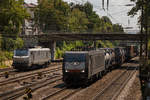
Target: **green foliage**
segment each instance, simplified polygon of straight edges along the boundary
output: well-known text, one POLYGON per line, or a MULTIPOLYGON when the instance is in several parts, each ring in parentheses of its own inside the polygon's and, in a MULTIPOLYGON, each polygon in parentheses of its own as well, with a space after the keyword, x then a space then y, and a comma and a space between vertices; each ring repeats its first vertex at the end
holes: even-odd
POLYGON ((19 48, 23 46, 23 42, 21 38, 18 38, 19 33, 21 33, 22 28, 22 24, 23 24, 25 19, 29 18, 30 16, 26 11, 26 10, 23 6, 24 0, 1 0, 0 3, 0 34, 3 34, 0 37, 1 37, 0 44, 1 50, 6 50, 11 51, 17 48, 19 48))
POLYGON ((29 14, 28 14, 23 6, 23 2, 25 1, 21 0, 2 0, 0 3, 0 33, 1 31, 4 35, 9 34, 9 36, 11 35, 16 36, 21 32, 21 28, 24 21, 24 19, 29 17, 29 14))
MULTIPOLYGON (((105 16, 101 18, 99 16, 94 10, 93 12, 93 6, 92 4, 88 2, 82 5, 78 4, 72 4, 74 3, 68 4, 61 0, 39 0, 38 2, 39 4, 36 10, 35 11, 35 18, 36 24, 38 24, 42 30, 43 32, 56 31, 81 32, 93 32, 91 33, 98 32, 111 32, 122 31, 123 28, 119 26, 119 27, 120 28, 113 28, 113 25, 111 21, 108 17, 105 16)), ((118 27, 118 26, 116 26, 114 27, 118 27)))
POLYGON ((0 58, 0 62, 7 60, 7 59, 4 52, 0 51, 0 56, 1 54, 0 58))
POLYGON ((113 48, 114 46, 111 42, 107 40, 108 41, 105 41, 106 46, 110 48, 113 48))
POLYGON ((0 51, 0 56, 1 54, 0 59, 0 68, 2 68, 9 67, 5 65, 4 61, 11 60, 12 60, 13 54, 13 52, 4 51, 0 51))
MULTIPOLYGON (((145 29, 146 27, 146 23, 150 24, 149 18, 150 20, 150 12, 149 14, 150 10, 150 4, 149 0, 130 0, 132 1, 136 3, 136 4, 128 13, 128 15, 134 16, 135 15, 142 9, 142 5, 143 7, 143 22, 142 22, 145 29), (146 15, 148 17, 148 21, 146 17, 146 15)), ((140 24, 142 20, 141 19, 142 16, 140 16, 139 18, 139 22, 140 24)), ((149 30, 150 30, 150 29, 149 28, 149 30)))
POLYGON ((12 60, 13 54, 13 52, 11 52, 5 51, 4 54, 7 59, 8 60, 12 60))
POLYGON ((150 37, 148 40, 148 49, 150 52, 150 37))
POLYGON ((6 64, 0 63, 0 68, 7 68, 9 66, 4 65, 6 64))
POLYGON ((61 0, 42 0, 40 1, 41 0, 37 1, 39 2, 39 4, 36 10, 35 11, 35 18, 36 24, 38 24, 39 25, 43 32, 50 31, 64 31, 66 30, 68 26, 67 25, 68 18, 70 7, 69 9, 69 5, 61 0))
POLYGON ((112 24, 111 20, 106 16, 103 16, 102 19, 104 23, 107 23, 112 24))
POLYGON ((87 28, 88 20, 86 17, 86 14, 85 13, 80 11, 80 10, 76 8, 77 9, 73 9, 71 15, 69 17, 68 23, 69 27, 68 25, 68 31, 75 32, 81 32, 86 31, 88 27, 87 28))
POLYGON ((21 38, 17 38, 15 41, 15 48, 13 49, 22 48, 24 44, 24 42, 21 38))
MULTIPOLYGON (((55 57, 57 59, 62 58, 63 55, 65 51, 70 51, 75 48, 78 47, 82 47, 91 46, 92 47, 93 46, 93 42, 91 41, 79 41, 65 42, 64 40, 63 45, 61 45, 61 46, 56 48, 56 52, 55 57)), ((109 41, 104 41, 98 40, 97 43, 97 47, 99 48, 109 48, 107 47, 112 48, 114 47, 114 44, 109 41), (99 46, 100 43, 100 47, 99 46)))
POLYGON ((113 24, 113 28, 114 32, 123 32, 123 27, 121 25, 117 24, 113 24))
POLYGON ((63 51, 59 49, 61 48, 57 47, 56 50, 55 58, 58 59, 58 58, 62 58, 63 51))
POLYGON ((20 38, 15 39, 9 38, 4 38, 2 41, 2 50, 13 51, 15 49, 24 47, 23 46, 23 40, 20 38))
POLYGON ((100 48, 112 48, 116 45, 110 41, 106 40, 107 41, 98 40, 97 43, 98 44, 97 47, 100 48))
POLYGON ((56 48, 56 52, 55 57, 56 59, 61 58, 62 58, 63 55, 65 51, 70 51, 70 50, 79 46, 83 46, 84 45, 82 41, 77 41, 69 42, 71 41, 67 42, 64 41, 62 46, 56 48))
POLYGON ((105 43, 101 40, 98 40, 98 44, 100 44, 100 47, 98 48, 106 48, 106 47, 105 43))
MULTIPOLYGON (((37 25, 39 25, 40 29, 44 32, 58 31, 71 32, 89 32, 93 33, 102 32, 118 32, 123 31, 123 30, 122 26, 115 24, 112 23, 110 19, 106 16, 103 16, 101 19, 99 16, 94 10, 93 12, 93 6, 92 4, 88 2, 84 4, 81 5, 79 4, 70 3, 70 4, 67 3, 62 0, 38 0, 39 5, 38 5, 36 10, 35 11, 35 20, 37 25)), ((88 42, 78 41, 71 42, 66 41, 68 42, 57 42, 56 55, 55 57, 60 59, 65 51, 69 51, 74 48, 84 46, 92 46, 94 45, 93 42, 89 41, 88 42)), ((107 41, 99 41, 99 42, 102 46, 103 47, 113 47, 113 45, 111 42, 107 41)))
MULTIPOLYGON (((143 23, 142 24, 146 31, 146 26, 148 23, 148 34, 150 31, 150 26, 149 28, 150 22, 150 12, 149 14, 150 10, 150 4, 149 0, 140 0, 134 1, 136 0, 130 0, 132 1, 136 3, 136 4, 130 11, 129 13, 128 11, 128 15, 134 16, 135 15, 142 9, 142 5, 143 7, 143 16, 140 16, 139 19, 139 23, 143 23), (141 18, 142 17, 144 18, 141 18)), ((150 38, 148 38, 148 48, 150 51, 150 38)))

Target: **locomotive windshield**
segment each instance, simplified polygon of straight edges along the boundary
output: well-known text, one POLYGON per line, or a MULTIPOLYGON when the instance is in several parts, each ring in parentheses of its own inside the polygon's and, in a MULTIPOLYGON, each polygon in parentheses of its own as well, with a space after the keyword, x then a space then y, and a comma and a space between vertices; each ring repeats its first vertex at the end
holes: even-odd
POLYGON ((85 62, 85 58, 86 60, 85 55, 86 54, 66 54, 65 57, 65 61, 68 62, 85 62))
POLYGON ((66 53, 64 57, 65 61, 65 69, 68 70, 84 70, 85 68, 86 55, 84 54, 78 54, 70 53, 66 53))
POLYGON ((15 56, 28 56, 28 50, 15 50, 15 56))

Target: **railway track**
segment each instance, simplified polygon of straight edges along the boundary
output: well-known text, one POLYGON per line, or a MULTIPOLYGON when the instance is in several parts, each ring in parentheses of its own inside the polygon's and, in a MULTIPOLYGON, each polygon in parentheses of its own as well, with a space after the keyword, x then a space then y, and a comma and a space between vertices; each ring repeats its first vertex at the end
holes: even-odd
MULTIPOLYGON (((0 77, 4 77, 5 76, 5 72, 8 72, 9 76, 17 75, 17 74, 30 72, 42 70, 43 68, 35 70, 30 70, 26 72, 19 71, 15 69, 11 68, 7 68, 5 69, 0 69, 3 71, 0 73, 0 77)), ((47 67, 45 69, 53 66, 60 65, 60 63, 53 63, 51 64, 47 67)))
MULTIPOLYGON (((37 74, 41 72, 34 72, 36 73, 31 73, 20 76, 13 78, 8 79, 3 81, 0 81, 0 86, 8 84, 15 82, 16 82, 30 78, 31 78, 39 75, 37 74)), ((61 67, 56 67, 58 68, 50 69, 49 69, 42 71, 42 74, 46 74, 58 71, 62 69, 61 67)))
POLYGON ((75 90, 74 91, 67 95, 60 99, 62 100, 66 100, 67 99, 76 93, 82 90, 83 89, 79 88, 75 90))
POLYGON ((34 91, 38 89, 48 85, 57 81, 61 80, 62 79, 62 75, 54 75, 50 77, 48 77, 48 78, 35 83, 32 83, 28 85, 21 87, 17 89, 5 92, 0 94, 0 100, 14 100, 24 95, 25 93, 25 89, 27 88, 31 88, 32 91, 34 91))
POLYGON ((49 94, 50 95, 45 96, 47 97, 42 98, 42 100, 48 100, 53 98, 61 100, 65 100, 73 95, 81 90, 82 90, 82 88, 72 89, 71 90, 68 88, 64 86, 66 85, 62 86, 62 88, 61 89, 49 94), (58 98, 57 97, 57 96, 62 96, 58 98), (61 94, 64 93, 64 95, 61 94), (68 93, 65 93, 66 92, 68 93))
POLYGON ((43 98, 41 99, 43 100, 47 100, 53 96, 58 94, 62 92, 67 89, 65 86, 66 85, 62 86, 62 88, 61 89, 54 92, 50 94, 43 98))
POLYGON ((125 71, 121 73, 106 86, 104 86, 106 87, 102 89, 96 92, 98 93, 91 99, 94 100, 116 100, 116 99, 119 95, 121 91, 126 85, 131 78, 136 72, 136 68, 132 69, 134 70, 128 70, 128 69, 125 71))
POLYGON ((12 73, 17 72, 17 70, 12 68, 3 68, 5 69, 0 69, 0 77, 3 77, 5 72, 9 72, 12 73))
POLYGON ((12 68, 2 68, 4 69, 0 69, 0 72, 3 72, 8 71, 14 69, 12 68))

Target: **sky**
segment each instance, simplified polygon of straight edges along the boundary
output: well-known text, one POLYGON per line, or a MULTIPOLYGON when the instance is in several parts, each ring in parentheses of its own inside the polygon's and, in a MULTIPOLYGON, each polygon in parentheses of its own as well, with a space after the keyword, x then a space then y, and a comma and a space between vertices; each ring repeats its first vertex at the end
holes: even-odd
MULTIPOLYGON (((105 10, 103 9, 102 8, 102 0, 63 0, 69 3, 70 2, 79 3, 81 4, 87 2, 87 1, 91 3, 92 4, 94 9, 92 10, 96 11, 96 12, 100 17, 104 16, 108 16, 114 24, 118 23, 124 27, 124 28, 127 27, 133 27, 133 28, 129 30, 125 30, 126 32, 130 32, 128 33, 135 31, 133 32, 138 32, 135 30, 139 30, 139 25, 137 25, 139 15, 141 14, 139 12, 136 16, 132 17, 127 15, 128 11, 130 11, 130 9, 134 6, 124 6, 127 4, 135 4, 129 0, 109 0, 109 10, 106 9, 107 7, 107 3, 106 1, 108 0, 104 0, 105 2, 105 10)), ((25 2, 30 3, 35 3, 38 1, 36 0, 25 0, 25 2)))

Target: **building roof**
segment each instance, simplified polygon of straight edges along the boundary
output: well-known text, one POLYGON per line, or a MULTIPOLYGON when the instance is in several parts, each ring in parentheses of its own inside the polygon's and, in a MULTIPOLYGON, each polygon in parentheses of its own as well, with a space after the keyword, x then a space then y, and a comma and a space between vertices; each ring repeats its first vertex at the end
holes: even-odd
POLYGON ((38 5, 31 3, 25 3, 24 1, 24 6, 28 8, 34 8, 38 5))

